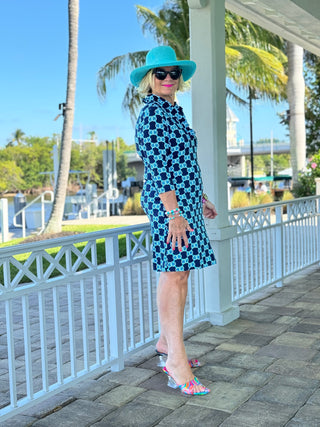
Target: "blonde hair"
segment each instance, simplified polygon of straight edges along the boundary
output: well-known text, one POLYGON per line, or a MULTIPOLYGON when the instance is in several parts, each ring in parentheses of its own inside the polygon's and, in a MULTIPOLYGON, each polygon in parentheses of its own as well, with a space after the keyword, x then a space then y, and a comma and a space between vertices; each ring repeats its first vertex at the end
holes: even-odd
MULTIPOLYGON (((154 78, 155 78, 154 74, 152 74, 153 69, 152 69, 147 72, 147 73, 142 79, 138 87, 138 91, 142 96, 146 96, 152 93, 152 90, 154 86, 154 78)), ((189 84, 185 82, 184 81, 182 75, 181 75, 179 79, 179 83, 178 86, 177 91, 184 91, 189 88, 189 84)))

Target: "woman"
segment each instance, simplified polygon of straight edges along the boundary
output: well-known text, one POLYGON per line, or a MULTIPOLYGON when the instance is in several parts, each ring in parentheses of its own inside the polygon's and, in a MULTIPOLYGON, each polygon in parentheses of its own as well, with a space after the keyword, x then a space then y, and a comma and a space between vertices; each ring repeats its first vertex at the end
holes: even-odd
POLYGON ((178 61, 174 50, 167 46, 160 46, 151 50, 146 56, 146 65, 136 69, 131 73, 130 78, 133 85, 139 88, 140 93, 147 95, 144 101, 146 105, 142 108, 136 126, 136 148, 145 165, 144 186, 141 197, 141 205, 150 219, 153 242, 153 269, 161 272, 157 292, 157 300, 161 330, 156 349, 157 354, 167 357, 163 370, 169 377, 168 386, 181 389, 184 394, 199 395, 206 394, 210 392, 192 373, 191 367, 200 366, 198 361, 188 360, 183 340, 183 318, 188 286, 188 277, 191 269, 203 268, 215 263, 215 258, 205 228, 203 217, 214 218, 217 214, 214 206, 203 193, 201 174, 197 161, 196 148, 197 143, 195 132, 189 127, 182 109, 175 101, 176 92, 183 89, 184 82, 190 79, 195 72, 196 64, 190 60, 178 61))

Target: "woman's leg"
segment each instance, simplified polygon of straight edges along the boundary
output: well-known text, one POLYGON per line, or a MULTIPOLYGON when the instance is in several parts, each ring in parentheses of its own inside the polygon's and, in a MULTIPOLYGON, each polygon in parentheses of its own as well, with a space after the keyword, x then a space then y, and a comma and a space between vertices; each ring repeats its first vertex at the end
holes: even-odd
MULTIPOLYGON (((172 375, 177 384, 183 384, 191 380, 194 376, 189 365, 183 340, 183 318, 188 286, 188 281, 189 271, 184 272, 161 272, 157 293, 157 300, 161 329, 161 336, 157 345, 158 350, 162 350, 161 345, 167 344, 168 356, 166 364, 167 369, 172 375)), ((196 391, 200 390, 202 386, 197 386, 196 391)))
MULTIPOLYGON (((161 326, 160 336, 156 346, 157 350, 168 354, 168 344, 165 331, 166 329, 166 322, 170 325, 171 321, 170 317, 173 316, 174 320, 182 318, 182 324, 178 327, 183 328, 183 317, 187 293, 188 288, 187 285, 189 271, 184 272, 164 272, 160 273, 159 284, 157 290, 157 303, 161 326), (176 297, 176 300, 170 300, 170 297, 176 297), (169 305, 171 302, 173 306, 173 310, 169 305), (173 293, 177 294, 174 296, 173 293)), ((182 329, 181 333, 183 333, 182 329)))

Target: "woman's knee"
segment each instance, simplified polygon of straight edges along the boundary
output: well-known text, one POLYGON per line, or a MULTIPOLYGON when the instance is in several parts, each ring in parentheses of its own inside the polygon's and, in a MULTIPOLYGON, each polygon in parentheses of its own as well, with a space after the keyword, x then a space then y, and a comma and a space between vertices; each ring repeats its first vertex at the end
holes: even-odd
POLYGON ((178 271, 176 272, 170 272, 172 273, 171 276, 172 281, 173 281, 178 284, 184 285, 187 284, 190 271, 178 271))

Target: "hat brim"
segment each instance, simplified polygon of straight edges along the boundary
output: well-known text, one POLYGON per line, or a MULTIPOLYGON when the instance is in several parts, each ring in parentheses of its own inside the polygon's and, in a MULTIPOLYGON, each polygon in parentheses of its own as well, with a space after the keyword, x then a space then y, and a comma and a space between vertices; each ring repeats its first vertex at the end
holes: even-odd
POLYGON ((182 76, 184 81, 188 80, 192 77, 195 72, 196 68, 196 62, 189 60, 182 60, 178 61, 165 62, 160 64, 154 65, 146 65, 138 68, 132 71, 130 75, 130 81, 134 86, 138 87, 141 81, 148 71, 155 68, 159 68, 169 66, 177 66, 182 69, 182 76))

